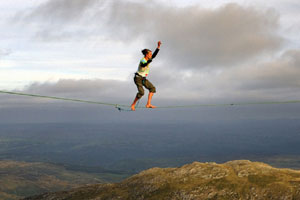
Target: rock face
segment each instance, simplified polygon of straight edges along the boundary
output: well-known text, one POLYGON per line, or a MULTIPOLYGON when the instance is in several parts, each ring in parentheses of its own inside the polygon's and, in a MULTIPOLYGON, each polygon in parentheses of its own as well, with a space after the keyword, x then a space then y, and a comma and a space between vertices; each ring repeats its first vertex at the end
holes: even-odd
POLYGON ((26 200, 61 200, 65 199, 72 200, 82 200, 86 199, 101 200, 145 200, 197 200, 210 199, 214 200, 218 199, 223 200, 265 200, 269 199, 284 200, 293 200, 300 199, 300 171, 287 169, 280 169, 274 168, 266 164, 244 160, 232 161, 223 164, 195 162, 178 168, 153 168, 142 172, 116 184, 103 184, 91 185, 64 192, 50 193, 38 196, 26 198, 26 200))

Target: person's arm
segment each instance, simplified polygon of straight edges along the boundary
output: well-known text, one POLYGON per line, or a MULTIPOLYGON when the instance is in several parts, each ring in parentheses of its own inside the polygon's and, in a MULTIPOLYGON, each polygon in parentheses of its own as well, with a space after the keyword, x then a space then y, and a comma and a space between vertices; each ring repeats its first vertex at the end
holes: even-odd
POLYGON ((144 63, 142 62, 141 61, 141 66, 144 67, 145 67, 150 63, 152 62, 152 59, 154 59, 158 53, 160 49, 161 41, 160 42, 159 40, 158 45, 156 49, 152 55, 152 58, 148 60, 146 60, 148 61, 144 63))
POLYGON ((158 53, 160 49, 161 41, 158 41, 158 45, 152 56, 151 60, 155 58, 158 53))
POLYGON ((142 67, 146 67, 148 64, 152 62, 152 59, 150 59, 146 61, 141 60, 140 63, 141 68, 142 67))
POLYGON ((154 59, 158 53, 159 51, 159 49, 157 47, 153 54, 151 59, 150 60, 154 59))

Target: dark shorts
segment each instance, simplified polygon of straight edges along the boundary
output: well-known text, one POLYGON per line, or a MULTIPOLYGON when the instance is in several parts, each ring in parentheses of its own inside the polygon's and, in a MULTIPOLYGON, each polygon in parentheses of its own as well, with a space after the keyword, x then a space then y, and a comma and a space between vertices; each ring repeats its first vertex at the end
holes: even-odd
POLYGON ((149 92, 154 93, 156 92, 156 88, 154 86, 150 81, 143 77, 136 75, 135 74, 134 81, 137 87, 138 91, 137 95, 136 96, 138 99, 142 97, 144 94, 144 90, 143 86, 149 90, 149 92))

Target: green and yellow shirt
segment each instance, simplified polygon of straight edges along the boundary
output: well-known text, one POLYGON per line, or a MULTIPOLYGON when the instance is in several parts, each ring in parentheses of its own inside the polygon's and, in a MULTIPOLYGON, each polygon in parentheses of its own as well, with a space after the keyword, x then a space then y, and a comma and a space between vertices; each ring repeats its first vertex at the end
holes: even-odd
POLYGON ((147 60, 145 58, 141 59, 139 64, 137 72, 140 76, 145 77, 147 77, 149 73, 150 68, 149 67, 149 66, 152 61, 152 58, 153 60, 156 56, 159 50, 158 47, 153 54, 151 59, 147 60))

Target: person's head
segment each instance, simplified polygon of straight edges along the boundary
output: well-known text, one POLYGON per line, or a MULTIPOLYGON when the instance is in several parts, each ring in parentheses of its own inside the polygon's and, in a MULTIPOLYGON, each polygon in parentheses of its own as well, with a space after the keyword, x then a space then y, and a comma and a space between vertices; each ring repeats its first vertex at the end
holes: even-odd
POLYGON ((144 49, 143 48, 142 53, 146 59, 151 59, 152 57, 152 51, 148 49, 144 49))

